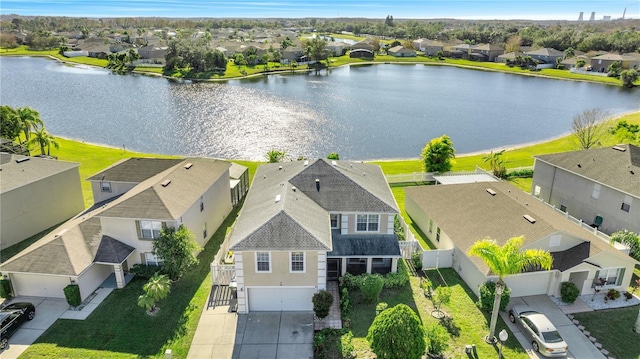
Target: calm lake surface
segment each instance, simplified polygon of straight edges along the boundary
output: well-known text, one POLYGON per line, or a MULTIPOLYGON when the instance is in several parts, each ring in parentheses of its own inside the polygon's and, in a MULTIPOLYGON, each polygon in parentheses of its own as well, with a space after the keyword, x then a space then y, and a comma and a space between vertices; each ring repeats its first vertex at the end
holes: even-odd
POLYGON ((285 150, 289 156, 325 157, 329 152, 338 152, 342 159, 416 158, 428 140, 447 133, 459 154, 543 140, 569 132, 573 116, 587 109, 599 107, 616 114, 640 109, 639 92, 606 85, 537 78, 440 66, 408 65, 379 65, 334 68, 329 74, 280 75, 216 83, 177 83, 165 79, 134 75, 120 76, 101 69, 65 66, 55 61, 35 58, 0 58, 0 104, 15 106, 30 106, 39 111, 49 131, 55 135, 144 152, 259 160, 271 149, 285 150))

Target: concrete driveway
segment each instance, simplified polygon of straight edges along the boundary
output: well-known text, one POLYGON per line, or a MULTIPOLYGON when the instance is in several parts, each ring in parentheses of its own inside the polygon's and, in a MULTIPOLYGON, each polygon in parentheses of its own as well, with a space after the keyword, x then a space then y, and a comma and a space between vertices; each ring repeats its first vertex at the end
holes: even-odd
POLYGON ((249 314, 238 314, 230 312, 228 306, 219 306, 213 309, 204 309, 187 357, 191 359, 254 359, 300 359, 313 358, 313 351, 312 347, 314 331, 313 326, 313 312, 253 312, 249 314))
MULTIPOLYGON (((556 327, 569 347, 568 359, 581 359, 585 358, 594 359, 604 359, 605 357, 556 305, 545 295, 538 295, 515 298, 511 298, 508 309, 516 305, 527 305, 539 312, 545 314, 556 327)), ((545 358, 538 353, 533 352, 531 344, 521 331, 520 327, 510 322, 508 318, 508 311, 500 313, 502 317, 523 347, 529 354, 531 358, 545 358)))
POLYGON ((0 353, 1 359, 15 359, 20 355, 62 315, 69 307, 65 299, 34 297, 20 297, 12 299, 11 303, 20 302, 29 302, 35 305, 36 309, 36 314, 33 320, 24 322, 21 326, 12 336, 9 341, 9 347, 0 353))

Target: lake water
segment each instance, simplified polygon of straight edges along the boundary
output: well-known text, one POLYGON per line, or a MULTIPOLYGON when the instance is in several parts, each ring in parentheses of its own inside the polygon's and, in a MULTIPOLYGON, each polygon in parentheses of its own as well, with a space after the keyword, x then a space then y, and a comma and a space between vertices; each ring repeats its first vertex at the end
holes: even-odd
POLYGON ((416 158, 429 139, 446 134, 450 136, 459 154, 543 140, 569 132, 573 116, 587 109, 599 107, 616 114, 640 109, 637 91, 597 84, 538 78, 441 66, 407 65, 377 65, 334 68, 328 74, 280 75, 215 83, 177 83, 161 78, 133 75, 115 75, 103 69, 65 66, 55 61, 36 58, 4 58, 0 59, 0 102, 4 105, 33 107, 40 112, 47 128, 54 135, 144 152, 259 160, 271 149, 285 150, 289 156, 323 157, 332 152, 338 152, 342 159, 416 158))

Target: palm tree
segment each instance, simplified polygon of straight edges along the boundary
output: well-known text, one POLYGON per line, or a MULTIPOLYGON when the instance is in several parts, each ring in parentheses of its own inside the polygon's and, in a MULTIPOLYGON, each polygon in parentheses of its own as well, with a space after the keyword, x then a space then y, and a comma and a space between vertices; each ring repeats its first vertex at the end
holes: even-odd
POLYGON ((52 145, 57 149, 59 148, 59 144, 52 135, 48 133, 44 127, 42 127, 38 129, 32 134, 34 135, 27 143, 28 147, 34 145, 40 146, 41 151, 41 155, 45 155, 45 146, 46 148, 46 155, 50 155, 50 148, 52 145))
POLYGON ((506 176, 506 169, 504 165, 505 161, 501 159, 501 155, 503 154, 505 150, 500 150, 502 151, 496 152, 491 151, 489 155, 482 157, 484 162, 488 162, 492 172, 496 177, 503 178, 506 176))
POLYGON ((508 275, 518 274, 533 268, 540 268, 548 271, 552 267, 553 258, 549 252, 539 249, 528 249, 522 252, 520 249, 524 241, 524 236, 511 238, 501 247, 493 240, 488 237, 474 243, 468 251, 469 255, 477 256, 485 262, 493 274, 498 276, 498 280, 496 284, 496 292, 490 324, 490 330, 489 334, 486 338, 487 342, 495 343, 495 328, 500 305, 501 296, 505 286, 504 277, 508 275))
POLYGON ((171 281, 167 275, 159 275, 157 274, 152 277, 149 280, 143 287, 145 294, 138 298, 138 305, 148 307, 148 303, 152 302, 148 310, 152 311, 155 310, 155 303, 160 300, 166 298, 170 292, 171 281), (149 298, 141 298, 145 296, 149 298))
POLYGON ((41 120, 39 112, 29 107, 22 107, 16 109, 16 113, 21 123, 22 130, 25 136, 25 142, 28 142, 30 138, 30 134, 38 130, 38 128, 43 126, 43 121, 41 120))

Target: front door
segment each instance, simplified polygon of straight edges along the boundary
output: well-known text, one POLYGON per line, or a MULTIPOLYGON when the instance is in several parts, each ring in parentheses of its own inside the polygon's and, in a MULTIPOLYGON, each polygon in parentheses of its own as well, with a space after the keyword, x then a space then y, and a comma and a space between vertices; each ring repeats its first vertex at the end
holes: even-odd
POLYGON ((334 281, 339 280, 338 279, 341 274, 341 265, 342 259, 340 258, 328 258, 327 261, 327 280, 332 281, 334 281))

